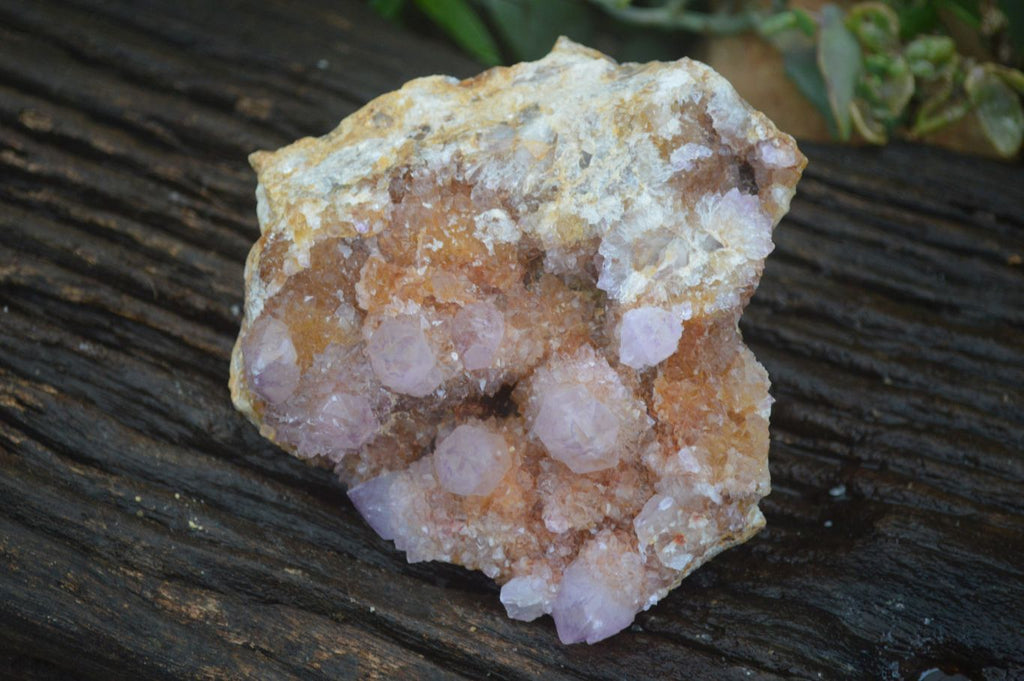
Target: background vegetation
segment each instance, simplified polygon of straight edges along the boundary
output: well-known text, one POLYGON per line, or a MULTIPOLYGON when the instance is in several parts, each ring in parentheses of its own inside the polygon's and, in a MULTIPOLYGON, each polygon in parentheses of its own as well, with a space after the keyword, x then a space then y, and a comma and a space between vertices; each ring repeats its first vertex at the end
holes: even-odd
POLYGON ((1020 69, 1024 52, 1024 0, 880 0, 827 4, 820 1, 720 0, 711 4, 682 0, 371 0, 371 5, 384 17, 422 31, 444 35, 484 65, 508 64, 543 57, 558 35, 565 35, 625 60, 674 59, 685 55, 701 57, 703 46, 723 36, 740 35, 772 45, 781 57, 780 69, 823 119, 832 138, 882 144, 895 137, 927 139, 967 118, 986 140, 992 153, 1007 158, 1019 155, 1024 137, 1024 74, 1020 69))

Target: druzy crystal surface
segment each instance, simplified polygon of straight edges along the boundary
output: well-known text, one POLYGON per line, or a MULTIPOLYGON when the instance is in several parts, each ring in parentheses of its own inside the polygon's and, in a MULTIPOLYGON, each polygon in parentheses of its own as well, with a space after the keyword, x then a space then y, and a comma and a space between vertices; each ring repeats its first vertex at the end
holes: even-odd
POLYGON ((597 641, 618 632, 714 554, 749 537, 765 524, 757 503, 768 491, 768 376, 743 343, 736 324, 759 279, 775 225, 787 209, 805 161, 790 138, 745 104, 723 78, 694 61, 623 65, 564 39, 541 61, 494 69, 467 80, 422 78, 369 103, 324 137, 253 155, 261 236, 248 258, 245 317, 232 362, 232 399, 265 436, 297 455, 334 469, 367 522, 413 561, 442 560, 481 570, 502 585, 500 598, 511 617, 528 620, 550 613, 562 642, 597 641))

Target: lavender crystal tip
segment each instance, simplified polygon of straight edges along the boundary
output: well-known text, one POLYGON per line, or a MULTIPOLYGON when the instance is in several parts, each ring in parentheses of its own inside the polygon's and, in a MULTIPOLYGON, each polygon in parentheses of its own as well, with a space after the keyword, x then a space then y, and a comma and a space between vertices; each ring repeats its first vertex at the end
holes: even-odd
POLYGON ((444 560, 480 570, 502 585, 500 599, 510 617, 528 621, 549 613, 562 643, 595 643, 622 630, 713 555, 754 535, 765 523, 757 504, 768 492, 769 377, 739 336, 738 321, 759 280, 774 227, 785 214, 806 161, 791 138, 740 99, 728 82, 697 61, 624 65, 564 38, 540 61, 491 70, 469 80, 423 77, 372 101, 328 135, 250 157, 259 177, 257 206, 262 232, 247 261, 245 317, 231 363, 232 400, 270 439, 296 455, 335 470, 355 507, 373 529, 413 561, 444 560))

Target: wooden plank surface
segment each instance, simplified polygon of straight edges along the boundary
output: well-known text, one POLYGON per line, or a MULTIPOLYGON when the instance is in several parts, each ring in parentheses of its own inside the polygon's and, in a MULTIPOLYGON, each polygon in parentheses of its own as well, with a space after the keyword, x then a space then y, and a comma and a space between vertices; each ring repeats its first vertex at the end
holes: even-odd
POLYGON ((360 521, 337 482, 270 446, 232 409, 226 387, 229 351, 239 322, 244 257, 258 233, 247 153, 327 131, 367 99, 427 72, 471 75, 477 68, 449 50, 386 27, 355 0, 272 2, 1 1, 0 15, 0 679, 337 679, 341 678, 648 679, 915 679, 929 667, 957 668, 969 678, 1010 681, 1024 676, 1024 171, 909 145, 865 150, 805 146, 811 163, 742 327, 773 380, 772 494, 764 504, 769 527, 753 540, 716 558, 622 634, 596 646, 561 647, 549 619, 529 624, 507 620, 488 579, 445 564, 411 565, 360 521))

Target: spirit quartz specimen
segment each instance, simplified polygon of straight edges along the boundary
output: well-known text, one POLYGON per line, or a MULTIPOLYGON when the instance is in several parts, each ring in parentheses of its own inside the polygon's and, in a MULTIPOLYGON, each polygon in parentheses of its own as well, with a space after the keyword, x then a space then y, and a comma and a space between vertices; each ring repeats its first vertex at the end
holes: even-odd
POLYGON ((365 521, 414 561, 443 560, 480 570, 501 584, 500 598, 510 617, 527 620, 551 613, 562 642, 594 642, 617 633, 717 552, 748 539, 765 524, 757 502, 768 493, 768 378, 737 332, 738 318, 758 283, 774 226, 786 211, 805 162, 792 139, 740 99, 727 81, 697 61, 620 65, 599 53, 563 39, 540 61, 491 70, 465 81, 440 76, 418 79, 369 103, 324 137, 253 155, 262 235, 248 257, 245 320, 233 355, 231 381, 233 401, 269 438, 297 456, 333 467, 365 521))

